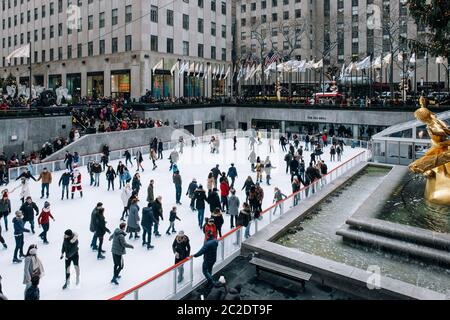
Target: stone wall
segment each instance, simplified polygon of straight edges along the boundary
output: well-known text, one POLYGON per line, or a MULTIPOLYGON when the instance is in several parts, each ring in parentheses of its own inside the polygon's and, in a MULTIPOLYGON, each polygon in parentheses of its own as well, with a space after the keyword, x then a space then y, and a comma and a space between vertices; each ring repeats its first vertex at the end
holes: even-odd
POLYGON ((10 119, 0 119, 0 152, 4 151, 6 154, 19 153, 23 151, 39 150, 44 142, 57 137, 68 137, 70 131, 72 127, 70 116, 57 116, 59 117, 45 118, 32 118, 10 119), (17 139, 12 139, 14 135, 17 139))

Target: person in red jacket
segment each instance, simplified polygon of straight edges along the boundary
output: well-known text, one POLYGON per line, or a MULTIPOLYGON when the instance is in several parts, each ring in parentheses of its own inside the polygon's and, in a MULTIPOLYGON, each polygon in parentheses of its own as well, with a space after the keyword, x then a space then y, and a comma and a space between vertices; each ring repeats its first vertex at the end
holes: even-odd
POLYGON ((50 217, 54 222, 55 220, 50 211, 50 203, 46 201, 42 210, 39 216, 38 217, 38 224, 43 227, 43 232, 38 236, 43 240, 44 244, 48 244, 47 237, 47 233, 49 229, 50 221, 50 217))
POLYGON ((217 228, 215 224, 214 225, 214 220, 213 218, 209 218, 207 223, 204 225, 203 229, 205 236, 205 243, 208 239, 208 234, 211 233, 213 237, 213 239, 217 239, 217 228))
POLYGON ((224 179, 220 184, 220 191, 221 197, 222 211, 228 211, 228 198, 230 191, 230 187, 227 179, 224 179))

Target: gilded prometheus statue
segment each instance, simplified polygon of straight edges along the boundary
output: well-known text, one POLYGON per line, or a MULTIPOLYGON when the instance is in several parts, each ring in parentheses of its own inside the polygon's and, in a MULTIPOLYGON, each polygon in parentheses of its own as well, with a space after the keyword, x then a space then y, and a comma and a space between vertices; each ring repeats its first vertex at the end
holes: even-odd
POLYGON ((415 113, 415 117, 427 125, 427 130, 432 142, 432 146, 421 159, 419 159, 410 165, 410 170, 415 173, 422 174, 427 178, 427 183, 425 191, 425 198, 431 202, 444 205, 450 205, 450 139, 449 141, 450 130, 444 122, 437 118, 435 114, 428 109, 421 103, 421 107, 415 113))

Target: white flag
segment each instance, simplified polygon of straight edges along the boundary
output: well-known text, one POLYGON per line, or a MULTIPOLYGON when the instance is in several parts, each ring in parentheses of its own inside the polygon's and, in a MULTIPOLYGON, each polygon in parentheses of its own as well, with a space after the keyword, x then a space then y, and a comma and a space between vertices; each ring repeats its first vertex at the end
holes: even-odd
POLYGON ((223 65, 221 70, 220 73, 220 77, 218 78, 222 79, 223 75, 224 77, 225 71, 225 65, 223 65))
POLYGON ((10 60, 14 58, 19 58, 23 57, 30 58, 30 44, 28 44, 24 46, 15 50, 10 54, 6 57, 7 64, 8 63, 10 63, 10 60))
POLYGON ((398 60, 399 62, 403 62, 403 52, 399 52, 398 56, 398 60))
POLYGON ((188 74, 191 75, 194 73, 195 73, 195 62, 192 62, 189 66, 188 74))
POLYGON ((320 60, 320 61, 315 64, 314 64, 313 68, 316 69, 323 68, 323 59, 320 60))
POLYGON ((343 63, 340 75, 340 79, 343 79, 345 75, 345 63, 343 63))
POLYGON ((209 77, 209 73, 210 75, 212 67, 210 64, 209 67, 205 68, 205 72, 203 77, 204 79, 208 79, 209 77))
POLYGON ((372 68, 377 69, 381 69, 382 67, 382 57, 381 55, 375 59, 372 64, 372 68))
POLYGON ((186 71, 189 67, 189 62, 184 62, 186 63, 183 63, 179 70, 178 75, 180 76, 186 72, 186 71))
POLYGON ((410 63, 413 64, 417 63, 416 62, 416 55, 417 54, 413 53, 410 59, 410 63))
POLYGON ((171 75, 173 76, 175 72, 175 70, 180 69, 180 61, 177 61, 173 66, 171 69, 171 75))
POLYGON ((436 64, 443 64, 444 62, 444 57, 440 56, 439 55, 436 59, 436 64))
POLYGON ((155 73, 155 71, 159 69, 163 69, 164 60, 162 59, 153 67, 152 71, 153 69, 153 73, 155 73))
POLYGON ((245 81, 247 81, 255 74, 256 70, 256 69, 254 64, 248 72, 247 72, 246 76, 245 81))
POLYGON ((386 64, 390 64, 392 59, 392 54, 390 53, 386 55, 383 59, 383 63, 386 64))
POLYGON ((356 63, 352 62, 347 66, 347 68, 345 70, 345 74, 347 74, 347 75, 351 73, 354 70, 356 70, 356 63))
POLYGON ((367 57, 361 61, 356 64, 356 67, 358 71, 362 71, 361 70, 369 68, 371 64, 370 63, 370 56, 367 57))
POLYGON ((227 79, 231 71, 231 66, 228 66, 227 72, 226 73, 223 79, 227 79))

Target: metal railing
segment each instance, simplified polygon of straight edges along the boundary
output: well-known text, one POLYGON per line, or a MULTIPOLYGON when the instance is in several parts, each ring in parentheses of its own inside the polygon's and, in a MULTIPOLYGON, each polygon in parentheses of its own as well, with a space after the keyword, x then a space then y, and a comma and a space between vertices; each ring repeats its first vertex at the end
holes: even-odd
MULTIPOLYGON (((111 298, 110 300, 150 300, 179 299, 185 296, 205 281, 202 271, 202 259, 194 259, 189 257, 184 260, 160 272, 154 276, 131 288, 111 298), (181 282, 178 282, 178 275, 183 268, 184 278, 181 282)), ((262 229, 281 217, 287 211, 300 205, 304 199, 312 196, 327 185, 341 176, 359 163, 367 161, 370 151, 367 150, 360 153, 329 172, 320 179, 292 194, 285 199, 272 205, 261 213, 261 220, 257 219, 251 220, 250 229, 253 225, 255 233, 262 229)), ((217 252, 217 261, 212 272, 215 273, 226 265, 239 255, 244 235, 244 231, 245 227, 237 227, 227 233, 219 239, 219 244, 217 252)))

